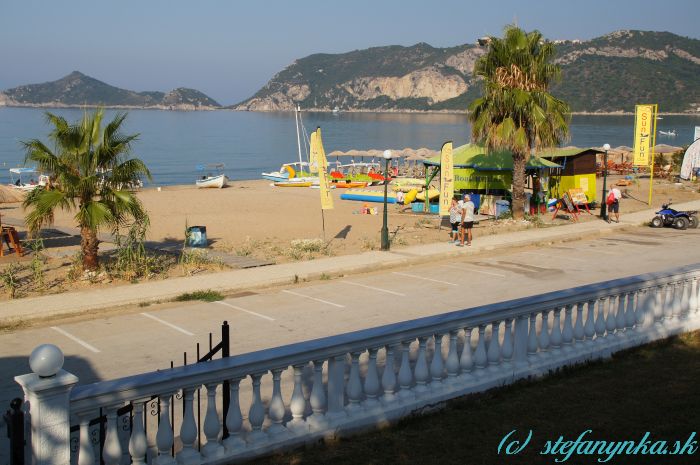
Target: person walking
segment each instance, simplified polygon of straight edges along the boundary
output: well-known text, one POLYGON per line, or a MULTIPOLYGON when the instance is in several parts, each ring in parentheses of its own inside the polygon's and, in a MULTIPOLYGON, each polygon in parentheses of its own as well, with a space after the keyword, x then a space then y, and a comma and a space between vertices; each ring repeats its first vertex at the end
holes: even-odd
POLYGON ((450 216, 451 231, 450 236, 450 242, 457 244, 459 241, 460 234, 459 232, 461 223, 462 213, 462 209, 457 195, 453 195, 451 202, 451 205, 449 210, 450 216))
POLYGON ((619 202, 622 196, 620 190, 614 186, 610 191, 609 195, 613 201, 609 204, 608 209, 608 213, 607 222, 610 223, 611 221, 610 214, 613 213, 615 214, 615 222, 619 224, 619 202))
POLYGON ((459 246, 464 246, 466 235, 467 242, 467 246, 471 246, 472 240, 472 231, 474 220, 474 215, 475 205, 471 200, 469 195, 465 193, 462 206, 462 217, 461 219, 462 225, 460 237, 460 242, 459 246))

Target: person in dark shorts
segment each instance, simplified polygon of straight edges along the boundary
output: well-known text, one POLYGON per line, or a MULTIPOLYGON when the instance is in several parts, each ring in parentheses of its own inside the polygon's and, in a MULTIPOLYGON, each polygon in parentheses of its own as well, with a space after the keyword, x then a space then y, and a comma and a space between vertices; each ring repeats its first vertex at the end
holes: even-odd
POLYGON ((467 246, 471 246, 472 238, 472 231, 474 220, 474 214, 475 206, 467 193, 464 196, 462 207, 462 225, 460 237, 460 244, 456 244, 459 246, 464 246, 465 238, 466 234, 467 246))
POLYGON ((610 214, 615 214, 615 222, 619 224, 619 203, 622 196, 620 190, 615 187, 613 187, 610 191, 611 196, 615 199, 613 201, 608 207, 608 217, 607 219, 609 224, 611 221, 610 214))
POLYGON ((458 196, 454 195, 452 199, 450 209, 450 223, 451 225, 450 242, 458 243, 460 239, 459 230, 460 230, 462 213, 461 206, 461 202, 458 201, 458 196))

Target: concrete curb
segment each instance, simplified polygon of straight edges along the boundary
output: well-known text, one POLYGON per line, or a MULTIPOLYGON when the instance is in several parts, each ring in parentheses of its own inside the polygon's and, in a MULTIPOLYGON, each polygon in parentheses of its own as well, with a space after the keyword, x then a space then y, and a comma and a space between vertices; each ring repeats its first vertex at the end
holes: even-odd
MULTIPOLYGON (((493 250, 505 250, 528 246, 567 242, 598 237, 634 228, 651 218, 655 212, 650 210, 628 215, 624 223, 610 224, 602 222, 577 223, 549 228, 527 230, 483 237, 471 247, 459 248, 447 243, 435 243, 409 247, 390 252, 372 251, 360 254, 326 258, 305 262, 297 262, 231 271, 100 289, 49 295, 4 302, 0 311, 0 328, 59 317, 73 316, 95 311, 132 307, 144 303, 167 302, 186 292, 213 290, 229 295, 245 291, 319 280, 325 276, 334 277, 385 270, 410 265, 418 265, 437 260, 474 255, 493 250)), ((679 209, 700 209, 700 200, 675 206, 679 209)))

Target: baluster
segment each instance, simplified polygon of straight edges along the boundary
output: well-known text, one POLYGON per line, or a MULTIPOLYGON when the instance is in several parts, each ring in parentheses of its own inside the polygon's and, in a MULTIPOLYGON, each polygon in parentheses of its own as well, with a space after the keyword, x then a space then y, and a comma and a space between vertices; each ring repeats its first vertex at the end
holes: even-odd
MULTIPOLYGON (((151 399, 146 398, 132 401, 132 428, 128 446, 129 453, 132 459, 132 465, 145 465, 148 446, 147 439, 144 428, 144 404, 151 399)), ((88 465, 79 462, 79 465, 88 465)), ((81 436, 82 434, 82 422, 81 424, 81 436)))
POLYGON ((536 313, 531 313, 530 316, 529 328, 528 337, 527 351, 528 357, 533 357, 537 355, 538 348, 538 344, 536 328, 536 313))
POLYGON ((627 293, 621 293, 618 298, 618 305, 617 312, 615 317, 616 331, 616 336, 620 337, 624 337, 624 331, 626 327, 625 308, 627 299, 629 294, 627 293))
POLYGON ((505 321, 504 336, 501 352, 502 359, 504 364, 510 365, 512 360, 513 352, 513 348, 512 325, 513 319, 508 317, 505 321))
POLYGON ((669 283, 666 285, 666 289, 664 305, 664 320, 670 320, 674 318, 674 299, 675 283, 669 283))
POLYGON ((679 320, 682 312, 682 290, 683 282, 681 281, 673 284, 673 289, 672 312, 672 318, 675 322, 679 320))
POLYGON ((625 317, 625 324, 627 329, 631 330, 635 327, 636 323, 635 307, 636 301, 639 297, 639 291, 635 291, 627 294, 627 303, 625 317))
POLYGON ((604 346, 605 344, 604 338, 606 329, 605 316, 605 311, 608 301, 608 297, 606 296, 600 298, 598 302, 597 309, 597 314, 595 324, 596 338, 596 342, 599 346, 604 346))
POLYGON ((347 388, 348 404, 346 408, 349 412, 354 411, 362 410, 360 403, 362 400, 362 384, 359 371, 359 362, 360 352, 351 352, 351 368, 347 388))
POLYGON ((311 425, 315 426, 319 426, 325 423, 326 396, 323 381, 323 360, 317 360, 313 362, 314 366, 314 381, 309 401, 313 412, 308 419, 311 425))
POLYGON ((654 288, 653 311, 654 323, 659 326, 663 324, 663 309, 665 290, 664 285, 660 285, 654 288))
POLYGON ((376 361, 378 349, 376 348, 369 348, 369 357, 367 373, 365 379, 364 386, 364 390, 366 398, 364 402, 365 408, 375 408, 379 406, 379 402, 378 398, 381 392, 376 361))
POLYGON ((680 313, 680 318, 687 318, 689 311, 690 287, 690 279, 684 279, 681 284, 682 288, 681 306, 680 313))
POLYGON ((596 333, 594 322, 596 300, 589 300, 587 303, 587 309, 586 322, 584 326, 585 344, 587 359, 591 354, 591 349, 593 342, 594 337, 596 333))
POLYGON ((567 355, 573 352, 573 346, 572 348, 574 338, 573 331, 572 314, 573 304, 566 304, 564 310, 564 320, 562 334, 562 348, 567 355))
POLYGON ((576 319, 574 327, 574 333, 575 347, 579 352, 583 353, 584 348, 583 344, 585 340, 585 335, 583 321, 583 309, 585 304, 586 303, 582 301, 577 303, 576 307, 576 319))
POLYGON ((442 380, 444 368, 442 349, 442 344, 443 334, 434 334, 434 352, 430 367, 430 374, 432 378, 431 385, 431 389, 438 389, 442 387, 442 380))
POLYGON ((404 401, 415 398, 415 394, 412 390, 413 376, 410 365, 410 347, 411 341, 405 341, 399 344, 401 352, 401 362, 398 377, 398 381, 400 388, 398 395, 401 400, 404 401))
POLYGON ((457 344, 458 330, 453 330, 449 332, 449 347, 448 354, 445 366, 447 371, 448 381, 452 384, 456 383, 456 379, 459 374, 459 370, 460 366, 458 353, 457 348, 457 344))
POLYGON ((195 448, 195 443, 197 439, 198 429, 194 418, 193 409, 193 398, 196 387, 187 387, 182 390, 182 396, 184 408, 183 416, 180 431, 180 437, 182 444, 182 449, 177 455, 177 462, 181 464, 198 463, 201 459, 200 453, 195 448))
POLYGON ((415 367, 415 373, 414 373, 416 384, 415 391, 417 395, 423 394, 429 390, 427 385, 430 379, 430 375, 427 363, 426 350, 426 345, 427 337, 419 337, 419 347, 418 356, 415 367))
POLYGON ((474 365, 472 357, 472 353, 471 338, 472 328, 466 327, 464 330, 464 334, 465 338, 463 350, 460 359, 460 365, 461 371, 463 376, 467 382, 474 382, 474 377, 472 373, 474 365))
POLYGON ((559 349, 561 348, 562 344, 561 319, 560 318, 561 308, 557 307, 552 311, 554 315, 550 337, 550 344, 552 356, 556 357, 560 357, 559 349))
MULTIPOLYGON (((222 445, 219 441, 219 434, 221 429, 221 425, 216 405, 216 392, 218 384, 214 382, 205 384, 207 391, 207 406, 203 429, 207 442, 201 449, 202 454, 208 458, 221 457, 224 453, 224 449, 222 445)), ((264 408, 263 410, 263 418, 264 416, 264 408)))
POLYGON ((283 425, 284 417, 286 412, 286 408, 281 393, 281 375, 285 368, 275 368, 271 370, 273 377, 273 390, 272 395, 268 409, 268 413, 271 423, 267 431, 269 435, 283 435, 288 434, 288 430, 283 425))
POLYGON ((121 459, 122 453, 118 435, 117 416, 117 410, 121 405, 107 406, 106 419, 106 430, 102 456, 105 465, 118 465, 121 459))
POLYGON ((643 288, 640 295, 637 295, 635 317, 636 315, 636 325, 639 329, 648 327, 653 324, 652 303, 652 295, 651 288, 643 288))
POLYGON ((89 427, 90 417, 90 413, 86 412, 78 414, 79 418, 80 430, 79 440, 78 465, 94 465, 95 461, 94 456, 94 451, 90 435, 89 427))
MULTIPOLYGON (((289 409, 292 413, 292 418, 287 424, 287 428, 293 432, 300 433, 307 431, 307 426, 304 422, 304 413, 306 410, 306 401, 302 387, 302 376, 304 372, 304 365, 294 365, 294 388, 292 392, 292 397, 289 402, 289 409)), ((323 370, 323 362, 314 362, 314 370, 316 370, 316 366, 320 365, 323 370)), ((317 381, 315 376, 313 389, 317 391, 317 381)), ((323 379, 321 378, 320 392, 323 393, 323 379)), ((315 394, 312 390, 311 397, 313 400, 315 394)))
POLYGON ((490 371, 497 372, 500 364, 501 349, 499 340, 500 322, 492 322, 491 327, 492 334, 490 339, 489 346, 487 351, 488 367, 490 371))
POLYGON ((246 443, 243 437, 243 432, 242 428, 243 422, 240 406, 239 393, 239 386, 241 379, 229 379, 230 401, 226 419, 226 425, 230 436, 224 440, 225 449, 229 452, 246 447, 246 443))
POLYGON ((698 290, 697 288, 698 280, 695 276, 691 280, 691 284, 690 291, 688 311, 689 315, 693 315, 697 311, 698 307, 698 290))
POLYGON ((336 421, 348 416, 344 406, 345 400, 345 373, 346 353, 329 358, 328 370, 327 395, 327 407, 326 418, 329 420, 336 421))
MULTIPOLYGON (((617 326, 616 323, 615 312, 613 307, 614 305, 614 299, 617 297, 619 303, 619 296, 613 296, 609 299, 608 312, 606 318, 606 335, 610 336, 614 334, 617 326)), ((607 341, 608 345, 614 341, 608 337, 607 341)))
POLYGON ((549 310, 543 310, 541 313, 541 325, 539 339, 539 349, 540 347, 539 357, 546 358, 551 356, 551 353, 549 351, 550 340, 549 333, 549 321, 548 323, 549 310))
POLYGON ((158 456, 155 462, 158 465, 171 465, 176 463, 171 454, 174 439, 170 416, 170 407, 171 399, 174 393, 168 393, 160 395, 160 408, 161 412, 156 437, 156 443, 158 451, 158 456))
MULTIPOLYGON (((249 410, 248 419, 252 430, 247 437, 247 442, 258 444, 267 440, 268 436, 262 431, 262 427, 265 417, 265 408, 261 398, 260 386, 261 384, 261 378, 264 373, 255 373, 250 375, 252 380, 253 396, 251 405, 249 410)), ((205 428, 206 426, 206 418, 205 420, 205 428)))
POLYGON ((396 375, 394 371, 394 354, 393 347, 388 344, 385 348, 385 365, 382 377, 382 386, 384 393, 381 401, 385 404, 390 404, 396 400, 395 389, 396 391, 396 375))
MULTIPOLYGON (((485 344, 485 325, 481 324, 483 325, 479 325, 478 330, 479 337, 474 355, 475 361, 475 366, 479 369, 485 369, 488 364, 486 349, 485 344)), ((478 371, 474 374, 477 376, 483 376, 483 372, 478 371)))

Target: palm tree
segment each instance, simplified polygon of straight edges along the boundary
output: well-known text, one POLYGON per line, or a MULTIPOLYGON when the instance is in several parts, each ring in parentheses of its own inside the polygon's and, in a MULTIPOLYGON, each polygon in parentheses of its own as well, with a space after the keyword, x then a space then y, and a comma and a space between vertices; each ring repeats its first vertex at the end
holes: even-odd
POLYGON ((43 171, 49 173, 51 181, 46 188, 37 188, 30 192, 23 203, 24 209, 30 209, 26 216, 25 221, 31 233, 35 234, 44 226, 52 223, 56 209, 75 212, 75 220, 80 229, 82 260, 83 269, 92 271, 98 269, 98 231, 103 228, 116 229, 132 221, 148 224, 148 216, 141 203, 128 188, 138 182, 142 174, 151 179, 150 171, 140 159, 128 157, 132 143, 139 135, 124 135, 119 131, 127 113, 119 113, 103 129, 102 124, 104 111, 100 109, 90 113, 86 112, 77 124, 70 124, 63 118, 47 111, 46 116, 47 122, 53 126, 49 136, 56 149, 51 149, 38 139, 23 142, 26 152, 25 162, 33 162, 43 171))
POLYGON ((525 167, 531 153, 547 147, 555 147, 569 137, 568 124, 570 120, 569 105, 548 93, 550 84, 560 77, 560 67, 551 63, 555 55, 555 48, 552 43, 544 40, 541 33, 537 31, 527 33, 514 26, 506 26, 503 38, 491 38, 488 52, 475 63, 474 75, 484 79, 483 96, 471 102, 469 119, 472 123, 472 139, 485 144, 489 150, 510 150, 513 155, 513 202, 512 209, 514 218, 523 218, 525 167))

